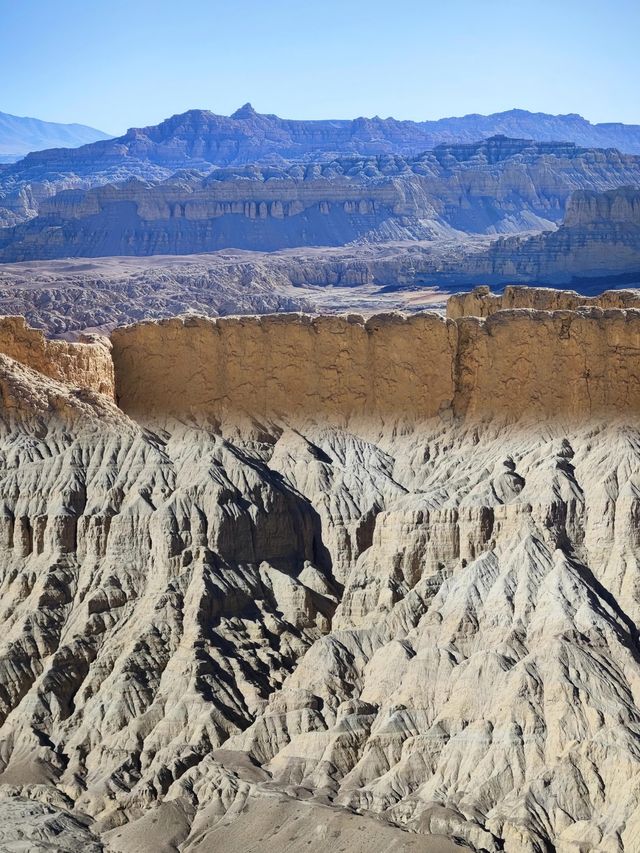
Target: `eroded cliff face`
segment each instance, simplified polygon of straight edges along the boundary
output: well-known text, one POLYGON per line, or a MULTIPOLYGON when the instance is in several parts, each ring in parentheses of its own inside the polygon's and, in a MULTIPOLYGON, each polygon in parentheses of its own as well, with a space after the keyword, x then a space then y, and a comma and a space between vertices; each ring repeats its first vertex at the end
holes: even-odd
POLYGON ((446 316, 454 320, 467 316, 485 318, 499 311, 511 309, 529 309, 546 311, 567 310, 572 311, 585 307, 632 309, 640 309, 640 291, 633 289, 610 290, 594 296, 581 295, 575 291, 541 287, 528 287, 521 285, 507 285, 500 294, 492 293, 488 286, 479 286, 470 291, 452 295, 448 298, 446 306, 446 316))
POLYGON ((92 390, 114 398, 114 375, 110 343, 108 339, 100 336, 85 335, 78 343, 47 339, 42 331, 28 327, 23 317, 0 317, 0 352, 48 377, 82 388, 92 390))
POLYGON ((428 312, 409 317, 398 314, 376 315, 365 321, 360 315, 315 317, 303 314, 255 316, 212 320, 194 317, 140 324, 115 330, 112 336, 118 400, 124 411, 144 418, 166 415, 242 415, 258 418, 280 416, 293 421, 320 415, 329 423, 344 423, 351 417, 382 416, 399 413, 424 419, 451 405, 454 391, 453 363, 456 345, 456 326, 428 312))
POLYGON ((67 850, 154 851, 262 850, 265 841, 294 853, 348 849, 456 853, 458 838, 477 853, 631 853, 640 831, 640 591, 640 401, 636 373, 640 344, 640 311, 594 308, 548 312, 518 309, 453 321, 432 315, 361 318, 254 317, 212 323, 198 318, 128 327, 114 335, 113 350, 121 409, 105 396, 55 380, 0 354, 0 553, 0 813, 3 844, 33 839, 67 850))
MULTIPOLYGON (((640 310, 581 308, 571 311, 504 310, 483 318, 465 317, 452 321, 431 313, 375 315, 365 321, 361 316, 312 317, 301 314, 219 319, 189 318, 139 324, 114 331, 112 338, 118 400, 124 411, 138 418, 203 415, 218 420, 241 416, 251 418, 280 417, 293 424, 312 418, 340 427, 353 422, 401 417, 415 423, 446 412, 473 420, 499 416, 513 421, 525 417, 587 417, 604 414, 623 415, 640 412, 640 387, 637 376, 637 359, 640 354, 640 310)), ((545 300, 544 292, 530 301, 545 300)))
POLYGON ((635 362, 640 352, 640 309, 598 306, 638 305, 640 299, 635 291, 611 291, 590 299, 568 292, 514 287, 497 297, 483 288, 451 298, 446 319, 434 313, 402 314, 319 316, 290 314, 211 319, 193 316, 123 327, 113 332, 110 346, 103 338, 74 344, 47 340, 41 332, 28 328, 22 318, 0 319, 0 352, 56 380, 115 397, 124 412, 146 422, 165 417, 205 417, 219 422, 236 418, 280 418, 292 424, 312 419, 336 426, 401 417, 414 424, 442 414, 476 420, 498 417, 512 421, 528 417, 586 418, 606 413, 623 416, 640 412, 640 393, 635 362))

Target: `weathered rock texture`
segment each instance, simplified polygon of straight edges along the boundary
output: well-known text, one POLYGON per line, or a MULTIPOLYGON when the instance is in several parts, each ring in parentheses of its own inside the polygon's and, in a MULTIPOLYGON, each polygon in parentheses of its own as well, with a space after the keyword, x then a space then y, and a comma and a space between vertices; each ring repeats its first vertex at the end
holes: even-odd
POLYGON ((640 516, 640 311, 591 308, 548 312, 519 309, 450 321, 439 317, 274 318, 141 324, 114 335, 115 374, 127 415, 106 396, 70 386, 0 354, 0 619, 0 841, 13 849, 162 853, 281 849, 455 853, 457 838, 479 853, 636 853, 640 828, 640 573, 638 523, 640 516))
POLYGON ((23 317, 0 317, 0 352, 9 357, 49 377, 72 385, 91 390, 114 397, 114 376, 110 342, 107 338, 96 336, 87 336, 81 342, 75 343, 47 339, 41 331, 28 327, 23 317))
POLYGON ((587 307, 631 309, 640 309, 640 290, 634 289, 611 290, 592 296, 581 294, 576 291, 541 287, 528 287, 520 285, 507 285, 501 293, 492 293, 489 286, 478 286, 471 291, 451 295, 446 301, 446 316, 450 319, 458 319, 465 316, 487 317, 499 311, 513 309, 529 309, 547 311, 567 310, 574 311, 579 308, 587 307))
POLYGON ((640 382, 637 363, 640 352, 640 310, 582 308, 575 311, 502 310, 484 319, 465 317, 453 322, 431 313, 374 315, 365 321, 360 315, 313 317, 299 314, 217 319, 185 318, 136 325, 115 330, 112 337, 118 401, 125 411, 137 417, 205 415, 218 419, 237 415, 258 418, 281 417, 290 422, 316 416, 339 426, 362 418, 395 416, 420 421, 449 410, 460 416, 518 418, 522 416, 580 418, 605 414, 627 415, 640 412, 640 382))
POLYGON ((204 414, 218 417, 228 412, 259 418, 278 415, 288 418, 322 415, 330 422, 343 423, 351 417, 400 413, 419 418, 429 418, 452 404, 454 389, 453 365, 456 347, 456 327, 435 314, 423 313, 408 318, 400 314, 375 315, 365 322, 360 315, 317 317, 302 314, 274 315, 219 319, 187 318, 141 324, 114 330, 112 337, 118 400, 124 411, 142 416, 204 414))

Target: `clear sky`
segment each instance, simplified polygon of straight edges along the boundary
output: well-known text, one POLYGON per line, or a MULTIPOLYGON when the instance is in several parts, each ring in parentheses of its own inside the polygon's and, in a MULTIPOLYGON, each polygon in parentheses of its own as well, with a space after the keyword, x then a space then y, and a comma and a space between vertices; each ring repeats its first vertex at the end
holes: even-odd
POLYGON ((85 123, 117 135, 130 126, 148 125, 193 107, 228 114, 248 100, 258 110, 292 118, 348 118, 377 115, 421 120, 474 112, 487 113, 516 107, 554 113, 578 112, 590 120, 640 123, 640 0, 385 0, 157 0, 0 0, 0 111, 55 121, 85 123))

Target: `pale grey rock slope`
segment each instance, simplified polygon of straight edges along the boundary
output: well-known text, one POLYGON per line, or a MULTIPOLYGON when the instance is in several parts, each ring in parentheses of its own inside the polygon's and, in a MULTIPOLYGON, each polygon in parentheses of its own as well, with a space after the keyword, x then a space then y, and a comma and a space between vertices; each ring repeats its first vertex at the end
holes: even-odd
POLYGON ((288 318, 170 321, 125 329, 112 337, 118 406, 106 396, 45 376, 22 363, 0 355, 0 821, 7 850, 183 851, 335 850, 452 853, 457 849, 512 853, 627 853, 638 849, 640 822, 640 679, 638 523, 640 508, 640 390, 636 376, 640 311, 621 308, 533 311, 515 307, 487 318, 288 318), (296 402, 334 390, 315 411, 296 402), (384 381, 359 387, 374 364, 384 381), (272 398, 258 398, 264 375, 274 384, 272 398))
POLYGON ((57 808, 45 802, 38 802, 26 796, 13 795, 0 798, 0 849, 5 853, 82 853, 103 853, 104 847, 87 826, 90 821, 85 818, 81 819, 62 808, 57 808))

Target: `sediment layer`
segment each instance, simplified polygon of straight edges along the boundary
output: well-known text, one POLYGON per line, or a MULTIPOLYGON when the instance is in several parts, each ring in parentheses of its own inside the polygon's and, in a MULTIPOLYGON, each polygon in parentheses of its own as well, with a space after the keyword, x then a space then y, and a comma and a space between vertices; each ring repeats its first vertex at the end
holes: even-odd
POLYGON ((357 315, 316 318, 303 314, 219 319, 188 318, 135 325, 116 330, 112 337, 118 402, 124 411, 136 417, 203 415, 218 417, 239 414, 257 418, 279 417, 291 423, 311 415, 341 426, 351 418, 388 417, 424 420, 446 411, 468 418, 541 416, 582 417, 607 413, 623 415, 640 412, 640 380, 637 369, 640 352, 640 310, 581 308, 574 311, 541 311, 518 309, 496 313, 485 319, 471 316, 449 321, 433 313, 376 315, 366 320, 357 315))
POLYGON ((124 412, 138 418, 206 416, 217 420, 237 416, 298 422, 311 418, 340 426, 353 419, 389 418, 419 421, 447 413, 463 418, 584 417, 602 415, 634 415, 640 411, 640 297, 636 291, 610 291, 596 298, 582 297, 573 292, 512 287, 497 297, 483 289, 451 298, 446 319, 435 313, 324 316, 285 314, 210 319, 196 316, 144 322, 114 330, 110 343, 97 339, 76 344, 46 340, 41 332, 28 328, 21 317, 0 320, 0 352, 51 378, 115 397, 124 412))
POLYGON ((114 397, 114 373, 109 340, 101 336, 83 336, 80 342, 74 343, 58 340, 48 340, 41 331, 27 326, 24 317, 0 317, 0 352, 50 378, 114 397))

